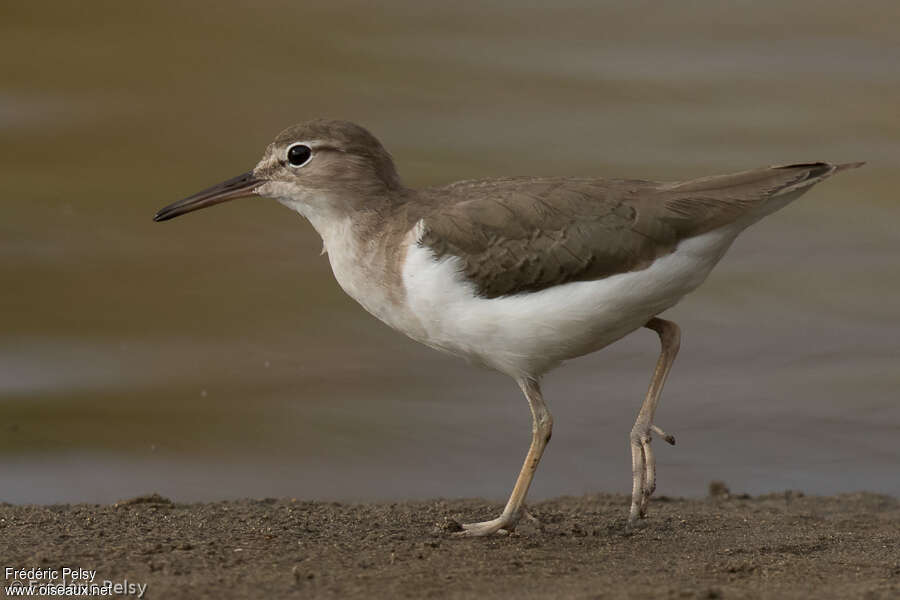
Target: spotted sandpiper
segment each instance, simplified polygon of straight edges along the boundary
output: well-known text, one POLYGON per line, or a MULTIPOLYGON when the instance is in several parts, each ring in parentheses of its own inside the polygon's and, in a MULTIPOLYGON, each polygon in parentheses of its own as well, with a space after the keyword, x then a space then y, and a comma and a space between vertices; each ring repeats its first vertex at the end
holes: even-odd
POLYGON ((513 377, 526 397, 533 416, 531 445, 504 511, 496 519, 464 525, 461 534, 479 536, 513 529, 524 513, 524 500, 551 432, 553 419, 542 397, 540 377, 566 360, 598 350, 643 327, 656 331, 661 341, 661 352, 646 396, 630 434, 633 479, 629 527, 646 514, 648 501, 655 488, 655 462, 650 443, 652 431, 674 445, 674 438, 652 423, 663 385, 679 349, 680 327, 658 316, 700 285, 740 232, 763 217, 783 207, 834 173, 863 164, 815 162, 781 165, 678 182, 564 177, 517 177, 464 181, 415 191, 402 185, 390 155, 368 130, 347 121, 315 120, 285 129, 273 140, 254 169, 159 210, 154 220, 162 221, 234 198, 250 196, 273 198, 307 218, 321 237, 336 279, 346 292, 379 320, 425 345, 468 359, 513 377))

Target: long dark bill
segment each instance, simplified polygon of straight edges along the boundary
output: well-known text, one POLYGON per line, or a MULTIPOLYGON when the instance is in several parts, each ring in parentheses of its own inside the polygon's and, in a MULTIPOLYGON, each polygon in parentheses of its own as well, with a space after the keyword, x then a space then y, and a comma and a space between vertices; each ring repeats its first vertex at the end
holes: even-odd
POLYGON ((165 221, 190 212, 237 198, 256 195, 256 189, 264 182, 255 177, 251 170, 240 175, 203 190, 182 200, 169 205, 159 210, 154 217, 154 221, 165 221))

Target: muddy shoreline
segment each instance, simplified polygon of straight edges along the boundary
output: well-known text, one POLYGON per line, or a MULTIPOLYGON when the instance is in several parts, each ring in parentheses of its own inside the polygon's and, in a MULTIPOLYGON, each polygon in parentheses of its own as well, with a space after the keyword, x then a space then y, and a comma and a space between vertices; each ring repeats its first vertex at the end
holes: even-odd
POLYGON ((627 498, 620 495, 565 496, 529 506, 537 521, 524 521, 513 535, 467 540, 452 535, 459 522, 493 517, 502 505, 480 500, 348 504, 275 499, 182 504, 154 495, 108 505, 0 506, 0 553, 5 567, 96 569, 96 580, 147 584, 145 598, 684 598, 900 598, 900 504, 896 498, 864 492, 821 498, 790 492, 755 497, 730 495, 723 487, 707 499, 656 498, 651 504, 651 514, 633 534, 624 532, 627 498))

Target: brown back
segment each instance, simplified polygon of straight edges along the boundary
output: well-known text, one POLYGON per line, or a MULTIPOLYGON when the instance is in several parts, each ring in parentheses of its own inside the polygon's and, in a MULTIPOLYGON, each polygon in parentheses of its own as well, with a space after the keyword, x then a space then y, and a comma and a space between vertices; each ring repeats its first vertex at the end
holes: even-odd
POLYGON ((534 291, 569 282, 601 279, 619 273, 645 268, 657 258, 673 251, 680 241, 744 219, 749 223, 764 214, 768 200, 790 193, 796 197, 840 168, 823 162, 766 168, 675 183, 659 183, 651 181, 560 178, 511 178, 461 182, 420 192, 420 197, 433 208, 424 216, 419 245, 430 248, 437 259, 451 256, 459 258, 463 275, 474 284, 479 295, 488 298, 534 291))

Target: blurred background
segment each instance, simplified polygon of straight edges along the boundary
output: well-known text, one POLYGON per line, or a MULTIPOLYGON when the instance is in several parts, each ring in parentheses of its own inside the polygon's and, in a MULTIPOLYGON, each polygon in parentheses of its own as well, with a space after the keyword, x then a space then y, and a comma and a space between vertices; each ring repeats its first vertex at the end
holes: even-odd
MULTIPOLYGON (((520 3, 219 2, 4 3, 0 23, 0 502, 113 501, 152 490, 182 501, 265 496, 351 500, 479 496, 505 500, 530 441, 530 411, 513 381, 413 343, 364 313, 335 283, 316 232, 299 216, 270 200, 241 200, 162 224, 150 220, 157 208, 252 167, 272 137, 293 123, 320 116, 355 120, 373 131, 392 153, 408 186, 430 186, 461 179, 520 174, 571 175, 676 179, 797 161, 869 161, 865 168, 838 176, 745 233, 702 288, 667 314, 683 327, 683 345, 656 419, 679 440, 674 448, 658 442, 659 494, 700 496, 712 478, 751 494, 792 488, 819 494, 863 490, 900 494, 900 360, 900 201, 900 40, 897 1, 695 2, 555 2, 551 8, 520 3)), ((545 392, 557 424, 531 496, 631 491, 628 437, 659 350, 654 333, 644 330, 598 353, 569 363, 546 377, 545 392)))

